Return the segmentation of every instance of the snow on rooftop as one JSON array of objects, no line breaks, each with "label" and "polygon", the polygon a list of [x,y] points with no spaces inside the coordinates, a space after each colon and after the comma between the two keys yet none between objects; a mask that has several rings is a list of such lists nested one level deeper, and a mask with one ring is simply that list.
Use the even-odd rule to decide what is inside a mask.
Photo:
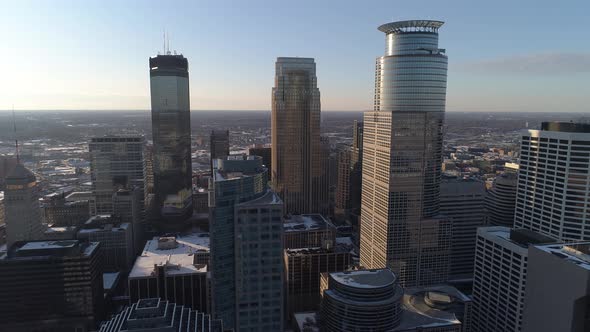
[{"label": "snow on rooftop", "polygon": [[304,214],[300,215],[295,215],[287,216],[284,221],[284,232],[290,232],[302,231],[315,230],[326,229],[329,223],[322,215],[318,214]]},{"label": "snow on rooftop", "polygon": [[319,316],[317,312],[299,312],[294,314],[294,318],[298,326],[300,331],[316,332],[320,331],[318,320]]},{"label": "snow on rooftop", "polygon": [[170,255],[148,256],[141,256],[137,258],[133,267],[129,275],[129,278],[142,278],[156,275],[155,274],[154,268],[156,265],[167,267],[166,271],[168,275],[187,275],[202,272],[207,272],[207,265],[194,263],[194,254],[172,254]]},{"label": "snow on rooftop", "polygon": [[155,237],[151,240],[148,240],[141,255],[137,258],[128,278],[139,278],[152,276],[154,273],[154,265],[163,265],[167,266],[167,274],[191,274],[201,272],[207,272],[207,265],[199,264],[195,264],[195,254],[208,254],[210,250],[209,244],[210,242],[209,233],[201,232],[194,232],[189,234],[176,236],[175,244],[169,245],[170,238],[162,238],[166,243],[165,247],[160,245],[160,237]]},{"label": "snow on rooftop", "polygon": [[104,232],[115,232],[124,231],[128,229],[130,225],[129,223],[122,223],[117,226],[113,226],[115,225],[108,223],[110,224],[104,224],[99,227],[95,228],[87,228],[79,230],[79,233],[85,233]]},{"label": "snow on rooftop", "polygon": [[238,206],[249,206],[261,204],[267,205],[268,204],[282,204],[282,202],[280,198],[276,193],[271,190],[267,190],[264,194],[257,198],[239,204]]},{"label": "snow on rooftop", "polygon": [[173,254],[182,254],[208,252],[210,251],[210,240],[209,233],[203,232],[194,232],[186,235],[181,235],[176,237],[177,247],[170,249],[158,249],[158,245],[160,237],[155,237],[151,240],[148,240],[143,251],[142,256],[170,255]]},{"label": "snow on rooftop", "polygon": [[347,286],[361,288],[379,288],[393,285],[396,281],[396,276],[390,269],[380,269],[378,270],[369,270],[347,271],[330,273],[330,275],[334,281]]},{"label": "snow on rooftop", "polygon": [[18,251],[25,250],[31,250],[52,249],[58,249],[68,247],[73,247],[78,244],[78,240],[63,240],[61,241],[42,241],[28,242],[18,249]]},{"label": "snow on rooftop", "polygon": [[52,227],[48,227],[45,231],[45,233],[62,233],[76,230],[76,227],[74,226],[56,226]]},{"label": "snow on rooftop", "polygon": [[351,237],[336,237],[335,240],[336,244],[341,244],[349,246],[353,246],[353,242]]},{"label": "snow on rooftop", "polygon": [[548,245],[538,245],[534,247],[548,253],[552,254],[565,260],[569,262],[577,265],[585,269],[590,270],[590,242],[585,242],[581,243],[558,244]]}]

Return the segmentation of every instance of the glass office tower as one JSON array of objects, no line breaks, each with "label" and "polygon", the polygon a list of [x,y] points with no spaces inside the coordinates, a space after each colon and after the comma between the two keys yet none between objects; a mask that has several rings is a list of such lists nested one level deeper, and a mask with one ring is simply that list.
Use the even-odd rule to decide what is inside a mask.
[{"label": "glass office tower", "polygon": [[175,228],[183,222],[192,212],[192,175],[189,86],[188,62],[186,58],[181,55],[166,54],[150,58],[150,75],[152,116],[154,188],[156,209],[161,217],[160,228]]},{"label": "glass office tower", "polygon": [[283,331],[284,300],[283,295],[284,280],[283,271],[283,202],[275,193],[268,189],[267,169],[262,165],[262,157],[234,155],[214,160],[214,172],[210,182],[210,193],[211,265],[212,273],[211,282],[212,304],[214,317],[222,319],[226,328],[233,328],[237,331]]},{"label": "glass office tower", "polygon": [[279,57],[276,62],[275,86],[273,88],[271,123],[272,131],[272,179],[273,189],[280,195],[284,202],[286,212],[295,214],[310,213],[328,213],[328,186],[326,170],[327,156],[321,152],[325,145],[326,141],[320,138],[320,92],[317,87],[316,66],[314,58]]},{"label": "glass office tower", "polygon": [[361,221],[361,265],[367,268],[391,268],[398,276],[403,286],[426,285],[445,281],[448,273],[451,227],[449,220],[439,216],[440,185],[444,113],[446,97],[447,57],[444,49],[438,48],[438,31],[443,21],[416,20],[388,23],[378,28],[386,34],[386,54],[376,60],[374,111],[364,113]]}]

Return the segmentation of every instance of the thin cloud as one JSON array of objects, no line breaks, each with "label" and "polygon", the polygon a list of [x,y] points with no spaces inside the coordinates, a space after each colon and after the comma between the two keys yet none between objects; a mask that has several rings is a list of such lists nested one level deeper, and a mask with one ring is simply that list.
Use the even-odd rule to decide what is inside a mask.
[{"label": "thin cloud", "polygon": [[513,56],[459,64],[456,68],[463,72],[508,74],[525,75],[553,75],[583,73],[590,73],[590,53],[543,53],[536,54]]}]

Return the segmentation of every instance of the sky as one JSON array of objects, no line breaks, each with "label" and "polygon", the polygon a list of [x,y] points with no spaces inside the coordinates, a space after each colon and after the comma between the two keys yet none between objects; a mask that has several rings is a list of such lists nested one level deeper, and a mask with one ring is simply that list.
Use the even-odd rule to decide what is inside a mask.
[{"label": "sky", "polygon": [[476,112],[511,111],[590,112],[590,27],[588,20],[590,0],[458,1],[338,0],[160,1],[142,0],[26,1],[0,0],[1,62],[3,67],[0,83],[0,110],[61,110],[146,110],[150,108],[148,58],[163,50],[163,30],[169,33],[170,48],[189,58],[191,110],[269,110],[274,79],[274,62],[278,56],[315,57],[323,111],[340,110],[358,111],[371,109],[373,103],[375,59],[385,52],[385,35],[376,29],[380,24],[407,19],[430,19],[446,21],[439,31],[439,47],[445,48],[449,59],[447,111]]}]

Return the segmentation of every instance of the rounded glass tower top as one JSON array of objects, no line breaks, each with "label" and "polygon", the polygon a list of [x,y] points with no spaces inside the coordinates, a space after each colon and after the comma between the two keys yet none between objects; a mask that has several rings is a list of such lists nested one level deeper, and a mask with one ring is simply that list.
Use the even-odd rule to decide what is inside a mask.
[{"label": "rounded glass tower top", "polygon": [[378,29],[386,34],[386,46],[385,55],[425,54],[431,54],[439,51],[438,46],[438,29],[445,23],[441,21],[421,20],[411,20],[407,21],[401,21],[389,23],[381,25]]}]

